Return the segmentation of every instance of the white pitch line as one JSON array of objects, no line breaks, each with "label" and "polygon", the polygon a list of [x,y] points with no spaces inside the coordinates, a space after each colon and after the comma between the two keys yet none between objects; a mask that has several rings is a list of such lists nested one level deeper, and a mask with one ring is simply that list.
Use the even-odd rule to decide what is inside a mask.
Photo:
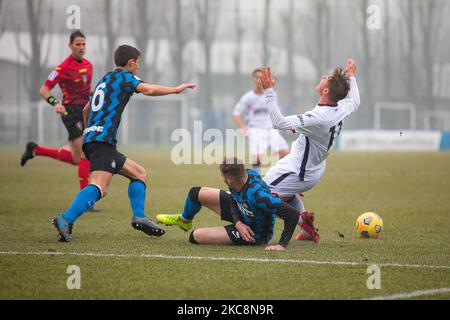
[{"label": "white pitch line", "polygon": [[57,255],[58,256],[73,256],[96,257],[130,258],[143,258],[166,259],[189,260],[229,261],[247,262],[270,263],[282,263],[303,264],[326,265],[362,266],[366,266],[375,264],[381,267],[419,268],[424,269],[450,269],[450,266],[442,265],[429,265],[411,264],[389,263],[372,263],[366,262],[366,263],[346,261],[331,261],[309,260],[283,259],[257,258],[205,256],[175,256],[160,254],[142,254],[138,255],[126,254],[100,253],[93,253],[85,252],[87,253],[73,252],[29,252],[5,251],[0,253],[0,255],[24,255],[47,256]]},{"label": "white pitch line", "polygon": [[374,297],[366,299],[367,300],[395,300],[411,298],[427,295],[432,295],[442,293],[448,293],[450,292],[450,288],[440,288],[438,289],[421,290],[408,293],[401,293],[388,296],[382,296]]}]

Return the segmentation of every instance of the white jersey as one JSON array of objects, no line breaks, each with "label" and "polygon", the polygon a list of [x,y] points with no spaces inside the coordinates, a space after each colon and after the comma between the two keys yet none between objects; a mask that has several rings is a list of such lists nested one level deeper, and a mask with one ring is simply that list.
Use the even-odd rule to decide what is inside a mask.
[{"label": "white jersey", "polygon": [[272,125],[271,120],[269,116],[264,94],[258,94],[253,90],[251,90],[241,97],[241,98],[235,107],[233,114],[234,116],[238,116],[243,113],[247,113],[247,127],[251,128],[268,129],[272,129]]},{"label": "white jersey", "polygon": [[283,130],[294,130],[301,133],[297,140],[292,144],[291,153],[287,156],[279,161],[276,166],[280,166],[288,174],[290,173],[299,175],[300,181],[310,181],[320,179],[325,169],[327,157],[335,139],[339,134],[343,124],[343,120],[356,110],[359,107],[360,101],[359,93],[355,77],[350,77],[350,90],[348,96],[334,105],[316,105],[314,109],[303,114],[283,117],[279,109],[276,98],[275,91],[271,88],[265,90],[265,96],[267,105],[273,128]]}]

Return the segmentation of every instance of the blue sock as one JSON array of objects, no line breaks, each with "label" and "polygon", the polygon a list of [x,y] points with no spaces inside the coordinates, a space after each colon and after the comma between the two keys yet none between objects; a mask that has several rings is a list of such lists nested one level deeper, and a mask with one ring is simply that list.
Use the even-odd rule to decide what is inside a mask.
[{"label": "blue sock", "polygon": [[146,186],[144,182],[140,180],[134,180],[129,183],[128,194],[133,214],[133,217],[138,217],[142,218],[145,217],[144,209],[145,207],[146,190]]},{"label": "blue sock", "polygon": [[202,206],[201,205],[198,200],[198,193],[200,189],[201,188],[192,188],[187,197],[185,203],[184,209],[182,214],[182,218],[189,221],[194,219],[195,215],[199,212]]},{"label": "blue sock", "polygon": [[87,210],[93,206],[95,202],[97,202],[101,197],[101,193],[98,187],[94,185],[88,185],[83,189],[79,191],[72,204],[66,212],[64,212],[63,217],[69,224],[74,222],[78,218]]}]

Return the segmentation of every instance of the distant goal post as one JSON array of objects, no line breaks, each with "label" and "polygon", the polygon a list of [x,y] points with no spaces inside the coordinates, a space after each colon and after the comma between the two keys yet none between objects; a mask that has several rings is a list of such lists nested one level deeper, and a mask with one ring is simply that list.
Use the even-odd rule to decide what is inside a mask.
[{"label": "distant goal post", "polygon": [[[414,103],[402,102],[376,102],[374,108],[374,129],[416,129],[416,106]],[[401,118],[406,120],[401,122],[408,126],[408,127],[395,128],[395,126],[388,128],[382,127],[382,114],[390,113],[392,117],[393,116],[398,116],[402,114],[409,113],[406,117]],[[388,122],[392,125],[395,121],[391,118]]]}]

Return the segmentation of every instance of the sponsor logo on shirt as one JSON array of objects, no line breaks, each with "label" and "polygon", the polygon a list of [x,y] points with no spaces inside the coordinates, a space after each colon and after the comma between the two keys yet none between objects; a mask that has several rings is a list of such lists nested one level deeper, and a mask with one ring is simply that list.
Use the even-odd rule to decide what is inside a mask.
[{"label": "sponsor logo on shirt", "polygon": [[103,132],[103,126],[93,126],[86,128],[84,131],[84,135],[85,135],[90,132]]},{"label": "sponsor logo on shirt", "polygon": [[238,202],[237,203],[238,207],[242,214],[244,214],[250,217],[254,217],[254,215],[248,208],[247,204],[242,204]]}]

